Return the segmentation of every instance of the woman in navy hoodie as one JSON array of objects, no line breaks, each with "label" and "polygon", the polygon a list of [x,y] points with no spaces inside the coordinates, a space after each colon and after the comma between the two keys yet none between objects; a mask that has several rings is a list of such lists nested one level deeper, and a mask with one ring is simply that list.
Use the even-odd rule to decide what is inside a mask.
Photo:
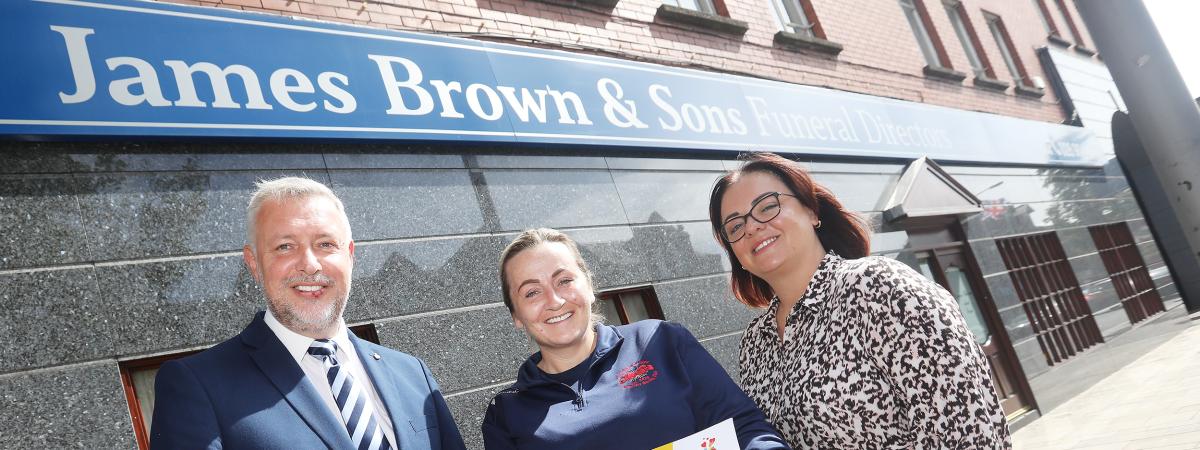
[{"label": "woman in navy hoodie", "polygon": [[500,274],[503,296],[516,327],[525,331],[540,348],[520,367],[516,383],[497,394],[488,407],[481,430],[487,450],[520,449],[623,449],[650,450],[732,418],[742,449],[788,449],[761,412],[687,330],[680,325],[650,319],[617,327],[598,324],[592,308],[595,303],[592,275],[572,239],[559,231],[543,228],[523,232],[501,253]]}]

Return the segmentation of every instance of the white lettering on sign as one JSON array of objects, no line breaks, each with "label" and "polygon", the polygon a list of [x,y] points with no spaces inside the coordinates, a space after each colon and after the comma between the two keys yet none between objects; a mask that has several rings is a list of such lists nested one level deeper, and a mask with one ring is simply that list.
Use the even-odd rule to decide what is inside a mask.
[{"label": "white lettering on sign", "polygon": [[[481,83],[471,83],[464,88],[461,82],[435,79],[426,81],[422,69],[416,62],[402,57],[371,54],[367,57],[376,62],[389,102],[388,115],[426,115],[437,109],[440,117],[460,119],[467,117],[460,111],[457,101],[465,101],[468,111],[480,119],[495,121],[510,113],[521,122],[547,123],[552,110],[556,115],[559,124],[593,125],[587,115],[581,98],[574,92],[556,90],[548,86],[543,90],[501,85],[491,86]],[[553,101],[552,109],[548,107],[547,97]],[[426,85],[432,87],[436,96],[430,92]]]},{"label": "white lettering on sign", "polygon": [[[953,150],[948,127],[909,114],[895,120],[885,111],[850,106],[824,107],[795,102],[795,96],[762,94],[739,97],[721,92],[686,89],[653,82],[628,89],[613,77],[596,78],[590,98],[548,85],[528,87],[429,78],[418,62],[404,56],[369,54],[360,63],[377,68],[381,89],[387,100],[381,112],[390,116],[436,116],[441,118],[587,126],[594,125],[587,111],[602,111],[608,125],[633,131],[658,127],[650,132],[689,135],[708,135],[716,139],[752,135],[785,145],[876,145],[932,150]],[[358,102],[350,89],[351,79],[343,73],[327,71],[314,75],[292,67],[279,67],[262,77],[250,66],[235,63],[222,65],[209,61],[187,61],[180,58],[151,61],[131,55],[103,55],[103,73],[97,73],[88,44],[104,39],[95,29],[54,25],[48,28],[61,36],[72,73],[73,89],[56,92],[63,105],[87,103],[96,98],[98,80],[106,80],[106,93],[114,103],[129,107],[279,110],[294,113],[308,113],[318,110],[347,115],[358,110]],[[1048,149],[1058,159],[1078,158],[1081,143],[1055,140]],[[648,97],[650,109],[639,109]]]},{"label": "white lettering on sign", "polygon": [[649,128],[646,124],[637,118],[637,106],[634,101],[624,99],[624,88],[616,81],[609,78],[602,78],[596,82],[597,90],[604,102],[603,110],[606,118],[611,124],[621,128]]},{"label": "white lettering on sign", "polygon": [[[109,94],[114,101],[126,106],[135,106],[145,103],[155,107],[169,106],[173,104],[163,96],[157,75],[153,67],[147,62],[138,58],[126,57],[113,57],[105,60],[108,69],[115,73],[119,67],[127,66],[133,68],[138,75],[129,78],[114,80],[109,85]],[[134,86],[138,86],[140,93],[134,93]]]},{"label": "white lettering on sign", "polygon": [[915,123],[899,123],[887,115],[856,109],[852,111],[844,107],[837,108],[840,114],[829,114],[815,115],[786,110],[773,109],[766,98],[747,95],[746,100],[760,136],[768,137],[779,136],[790,140],[878,144],[940,150],[954,148],[947,129],[930,127]]},{"label": "white lettering on sign", "polygon": [[897,123],[888,115],[859,110],[857,114],[868,143],[875,144],[883,143],[890,145],[937,149],[949,149],[953,146],[948,133],[945,129],[924,127],[916,124],[909,124]]},{"label": "white lettering on sign", "polygon": [[[172,101],[164,96],[159,73],[151,62],[132,56],[115,56],[103,59],[110,75],[126,77],[110,81],[107,92],[113,101],[124,106],[138,106],[144,104],[156,107],[216,108],[270,110],[275,108],[264,96],[258,75],[249,67],[237,63],[222,67],[210,62],[200,61],[190,63],[182,60],[165,60],[161,63],[172,72],[178,98]],[[96,91],[96,74],[92,65],[87,38],[96,34],[94,29],[51,25],[50,29],[60,34],[66,47],[75,86],[73,93],[59,92],[60,101],[64,104],[84,103],[93,99]],[[292,98],[296,94],[316,94],[309,77],[296,69],[280,68],[270,75],[269,88],[275,101],[289,110],[303,112],[315,109],[315,99],[301,103]],[[354,112],[357,102],[344,87],[350,85],[347,75],[334,72],[323,72],[318,75],[317,88],[328,98],[322,99],[322,107],[327,111],[343,114]],[[207,80],[207,86],[214,96],[211,103],[201,100],[196,85],[199,80]],[[236,101],[230,87],[233,78],[245,96],[245,102]]]},{"label": "white lettering on sign", "polygon": [[[578,94],[569,91],[563,92],[547,88],[547,93],[554,99],[559,118],[558,122],[564,124],[570,124],[591,125],[594,123],[587,118],[583,102]],[[567,105],[569,101],[578,119],[572,118]]]},{"label": "white lettering on sign", "polygon": [[669,102],[672,96],[670,89],[666,86],[655,84],[650,86],[648,91],[652,102],[666,117],[659,117],[658,122],[661,128],[668,131],[679,131],[685,126],[692,132],[706,132],[716,134],[729,134],[746,135],[749,131],[741,116],[741,111],[735,108],[727,108],[710,105],[697,105],[685,102],[678,109]]},{"label": "white lettering on sign", "polygon": [[[340,102],[340,105],[335,106],[327,99],[323,101],[323,107],[328,111],[340,114],[346,114],[351,113],[357,109],[357,103],[355,98],[342,86],[349,86],[349,79],[346,75],[335,72],[323,72],[318,75],[318,85],[320,89],[331,97]],[[334,83],[335,79],[341,86]]]},{"label": "white lettering on sign", "polygon": [[175,60],[167,60],[163,63],[173,70],[176,83],[179,89],[180,99],[174,102],[174,106],[199,107],[206,107],[206,103],[200,100],[197,95],[194,80],[195,74],[200,73],[205,74],[211,84],[215,98],[211,105],[215,108],[240,108],[241,104],[234,102],[229,89],[229,76],[234,75],[239,76],[248,98],[246,109],[272,109],[272,105],[265,103],[258,78],[254,71],[247,66],[236,64],[223,68],[209,62],[199,62],[189,65],[185,61]]},{"label": "white lettering on sign", "polygon": [[277,101],[286,108],[293,111],[302,112],[312,111],[317,107],[316,103],[311,101],[303,103],[299,103],[292,98],[292,94],[298,93],[305,94],[315,94],[315,89],[311,81],[302,72],[291,69],[281,69],[273,73],[270,79],[270,86],[272,94]]},{"label": "white lettering on sign", "polygon": [[86,43],[86,37],[95,33],[93,29],[56,26],[50,26],[51,30],[62,34],[65,42],[76,88],[74,94],[59,93],[61,102],[65,104],[81,103],[87,101],[94,95],[96,86],[94,74],[90,62],[90,57]]},{"label": "white lettering on sign", "polygon": [[[404,58],[376,55],[368,55],[369,58],[377,63],[389,99],[390,107],[385,113],[393,115],[424,115],[432,111],[435,105],[429,92],[419,85],[423,80],[423,74],[419,67],[412,61]],[[415,107],[410,108],[405,101],[404,92],[411,92],[415,97],[416,103]],[[407,76],[402,80],[398,79],[394,67],[399,64]]]}]

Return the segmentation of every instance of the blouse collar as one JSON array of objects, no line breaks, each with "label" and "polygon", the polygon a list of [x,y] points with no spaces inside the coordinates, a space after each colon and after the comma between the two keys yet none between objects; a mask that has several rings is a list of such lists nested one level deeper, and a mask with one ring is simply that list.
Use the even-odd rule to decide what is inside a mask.
[{"label": "blouse collar", "polygon": [[[828,251],[823,257],[816,271],[813,275],[805,291],[797,305],[807,309],[825,300],[831,290],[824,288],[833,280],[833,275],[844,260],[838,255],[832,251]],[[770,315],[772,318],[777,311],[780,302],[779,298],[776,296],[771,299],[769,309]]]}]

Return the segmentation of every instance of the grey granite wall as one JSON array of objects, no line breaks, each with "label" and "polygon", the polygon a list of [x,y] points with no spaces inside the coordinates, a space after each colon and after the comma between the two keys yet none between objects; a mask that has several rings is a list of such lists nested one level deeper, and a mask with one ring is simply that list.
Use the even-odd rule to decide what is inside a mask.
[{"label": "grey granite wall", "polygon": [[[464,434],[476,449],[483,409],[490,397],[513,379],[518,364],[533,350],[527,339],[515,329],[500,299],[495,261],[501,249],[521,229],[536,226],[560,227],[573,236],[596,273],[599,289],[649,285],[656,289],[666,319],[684,323],[735,377],[738,339],[753,311],[731,300],[727,278],[728,262],[709,232],[706,206],[711,183],[735,162],[704,153],[692,159],[669,154],[594,153],[580,155],[519,153],[509,149],[359,145],[219,143],[4,143],[0,146],[0,281],[4,286],[0,331],[11,338],[0,342],[0,387],[8,406],[0,416],[0,447],[43,442],[49,447],[134,448],[135,442],[118,370],[118,362],[206,347],[236,334],[263,305],[258,289],[242,266],[240,250],[244,240],[244,207],[255,179],[300,173],[331,184],[344,200],[357,243],[355,286],[346,315],[351,324],[374,323],[382,343],[424,358],[439,379]],[[994,244],[996,238],[1037,231],[1082,229],[1090,224],[1141,220],[1121,177],[1090,171],[973,168],[951,168],[967,187],[1004,206],[1004,215],[964,222],[986,279],[1028,373],[1046,369],[1033,364],[1038,351]],[[849,206],[877,222],[884,198],[902,172],[902,164],[816,161],[809,164],[817,180],[828,186]],[[1069,250],[1081,283],[1102,283],[1090,242],[1073,242]],[[892,255],[905,247],[903,231],[874,234],[875,252]],[[1164,271],[1151,244],[1141,248],[1153,270]],[[1142,228],[1133,227],[1141,242],[1153,242]]]},{"label": "grey granite wall", "polygon": [[[236,334],[263,305],[258,289],[243,267],[240,251],[244,241],[244,207],[256,179],[302,174],[330,184],[344,200],[358,246],[353,295],[346,313],[350,323],[375,323],[381,342],[425,359],[440,380],[466,437],[476,445],[482,409],[493,392],[512,380],[517,366],[533,349],[527,339],[514,328],[500,300],[495,260],[502,248],[521,229],[537,226],[561,227],[577,239],[602,289],[652,284],[667,318],[685,324],[734,376],[741,328],[757,313],[730,300],[726,275],[729,264],[708,230],[706,204],[712,181],[735,162],[717,159],[689,159],[667,156],[518,154],[505,149],[202,143],[0,143],[5,161],[0,168],[0,279],[6,286],[0,330],[10,337],[0,344],[0,386],[9,404],[32,405],[3,412],[4,443],[46,442],[48,446],[135,447],[132,427],[117,367],[119,362],[206,347]],[[898,176],[900,165],[813,163],[818,179],[836,189],[853,209],[876,212],[882,193]],[[55,427],[54,420],[69,421],[78,425]]]},{"label": "grey granite wall", "polygon": [[[1026,234],[1054,231],[1059,239],[1088,304],[1106,340],[1113,340],[1132,329],[1087,227],[1097,225],[1123,222],[1128,225],[1160,293],[1169,305],[1180,302],[1126,179],[1116,166],[1110,165],[1102,169],[947,167],[948,172],[984,201],[990,212],[971,217],[962,222],[971,246],[1027,378],[1033,379],[1046,375],[1054,377],[1056,367],[1048,364],[1020,302],[1011,278],[996,245],[996,240]],[[1101,376],[1103,371],[1115,371],[1119,366],[1097,366],[1089,376]],[[1033,382],[1034,387],[1056,386],[1061,382]],[[1054,393],[1034,390],[1035,397],[1054,397]],[[1078,374],[1081,369],[1076,368],[1070,373]]]},{"label": "grey granite wall", "polygon": [[47,369],[25,371],[0,375],[0,397],[3,401],[4,411],[0,416],[0,448],[13,449],[44,448],[136,448],[136,443],[116,363],[113,359],[89,363],[65,365]]}]

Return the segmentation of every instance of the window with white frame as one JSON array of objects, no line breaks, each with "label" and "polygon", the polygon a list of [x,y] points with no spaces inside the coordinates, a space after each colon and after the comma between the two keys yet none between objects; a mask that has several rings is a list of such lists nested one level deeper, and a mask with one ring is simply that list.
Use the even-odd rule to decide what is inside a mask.
[{"label": "window with white frame", "polygon": [[1056,0],[1055,2],[1063,19],[1067,25],[1076,45],[1083,45],[1083,38],[1072,16],[1070,9],[1065,0]]},{"label": "window with white frame", "polygon": [[921,0],[899,0],[900,4],[913,32],[927,65],[935,67],[949,67],[947,62],[943,61],[939,54],[930,31],[926,26],[926,20],[922,11],[917,2]]},{"label": "window with white frame", "polygon": [[814,31],[814,21],[810,19],[807,10],[808,5],[804,4],[809,0],[771,0],[772,5],[775,12],[777,20],[783,30],[809,37],[818,37]]},{"label": "window with white frame", "polygon": [[1044,0],[1032,0],[1034,4],[1034,8],[1037,12],[1040,20],[1048,36],[1059,37],[1060,35],[1056,25],[1053,19],[1050,15],[1050,11]]},{"label": "window with white frame", "polygon": [[717,15],[718,14],[715,6],[712,0],[664,0],[665,5],[666,4],[709,14]]},{"label": "window with white frame", "polygon": [[973,71],[976,76],[986,76],[990,78],[994,78],[985,55],[971,26],[964,7],[958,0],[945,0],[944,5],[953,28],[963,48],[964,52]]},{"label": "window with white frame", "polygon": [[1015,53],[1015,49],[1009,37],[1002,20],[999,16],[985,12],[984,15],[991,33],[997,43],[1000,53],[1006,64],[1014,81],[1019,85],[1027,85],[1027,78],[1024,73],[1024,69]]},{"label": "window with white frame", "polygon": [[601,313],[608,323],[616,325],[631,323],[646,319],[665,319],[656,295],[652,287],[643,287],[617,290],[598,293],[597,298]]}]

